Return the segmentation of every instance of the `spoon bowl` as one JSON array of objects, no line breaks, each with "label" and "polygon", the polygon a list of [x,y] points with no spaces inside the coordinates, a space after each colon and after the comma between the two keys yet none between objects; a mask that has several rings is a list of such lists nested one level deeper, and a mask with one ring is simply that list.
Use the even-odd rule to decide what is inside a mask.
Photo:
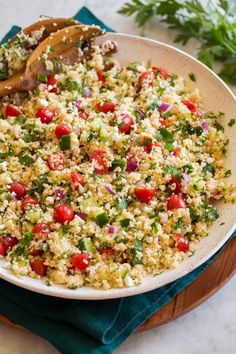
[{"label": "spoon bowl", "polygon": [[[15,75],[6,80],[0,82],[0,97],[10,93],[21,91],[29,91],[34,89],[40,82],[37,80],[38,74],[48,72],[45,64],[46,60],[52,61],[56,59],[67,64],[82,60],[83,56],[83,52],[78,50],[83,42],[88,41],[88,43],[96,37],[105,33],[106,32],[97,26],[88,26],[80,24],[77,24],[72,26],[66,27],[50,33],[50,35],[40,43],[32,53],[28,59],[25,68],[21,70]],[[61,19],[56,26],[53,25],[53,22],[48,23],[48,31],[55,27],[61,26],[65,23],[64,19]]]}]

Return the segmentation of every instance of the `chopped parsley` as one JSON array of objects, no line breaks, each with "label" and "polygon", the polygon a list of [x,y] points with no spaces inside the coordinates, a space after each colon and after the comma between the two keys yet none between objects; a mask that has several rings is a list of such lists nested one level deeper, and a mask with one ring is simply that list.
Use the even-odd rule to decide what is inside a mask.
[{"label": "chopped parsley", "polygon": [[191,81],[196,82],[196,78],[193,72],[191,72],[190,74],[189,72],[189,77]]},{"label": "chopped parsley", "polygon": [[234,119],[230,119],[229,123],[228,121],[228,126],[231,127],[235,124],[236,120]]}]

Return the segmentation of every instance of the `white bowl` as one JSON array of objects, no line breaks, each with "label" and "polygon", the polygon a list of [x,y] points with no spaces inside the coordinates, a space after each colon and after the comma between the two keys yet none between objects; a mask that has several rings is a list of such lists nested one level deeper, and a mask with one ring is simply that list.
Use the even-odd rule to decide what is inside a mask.
[{"label": "white bowl", "polygon": [[[236,136],[236,125],[230,128],[227,126],[228,121],[236,116],[236,100],[233,94],[223,81],[215,74],[204,65],[189,55],[169,45],[149,39],[123,34],[115,34],[111,33],[97,40],[100,42],[106,39],[115,40],[118,44],[118,52],[114,56],[120,61],[121,65],[125,65],[131,62],[141,60],[151,60],[154,65],[162,67],[168,71],[175,73],[186,78],[190,88],[198,87],[203,101],[203,106],[205,110],[220,111],[225,112],[225,117],[223,123],[225,129],[225,133],[229,139],[228,154],[226,161],[228,168],[232,170],[232,175],[229,180],[236,182],[235,178],[236,172],[236,140],[232,138]],[[236,225],[236,204],[225,204],[222,202],[218,202],[217,206],[220,216],[209,230],[209,236],[203,239],[198,243],[196,251],[194,255],[180,263],[176,269],[166,271],[160,275],[155,277],[149,276],[144,279],[141,285],[128,288],[105,290],[98,290],[93,288],[83,287],[75,290],[71,290],[58,285],[46,286],[44,281],[27,277],[18,278],[9,270],[5,268],[6,263],[5,259],[0,261],[0,277],[18,286],[40,293],[64,298],[94,300],[97,299],[108,299],[129,296],[146,292],[157,288],[167,284],[189,273],[209,259],[215,253],[216,253],[227,240],[235,229]],[[187,75],[192,72],[196,77],[196,83],[191,81]]]}]

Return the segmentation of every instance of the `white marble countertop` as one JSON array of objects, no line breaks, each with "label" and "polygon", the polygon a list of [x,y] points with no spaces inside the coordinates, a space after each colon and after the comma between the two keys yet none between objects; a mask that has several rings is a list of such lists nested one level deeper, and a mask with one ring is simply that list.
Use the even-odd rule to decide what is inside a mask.
[{"label": "white marble countertop", "polygon": [[[236,276],[229,283],[212,298],[190,313],[170,323],[143,333],[132,335],[121,348],[116,351],[117,354],[157,354],[228,354],[235,353],[236,323]],[[86,5],[99,17],[118,32],[140,34],[141,30],[137,27],[131,19],[118,15],[116,11],[124,1],[120,0],[89,0],[85,1],[63,0],[0,0],[0,39],[14,23],[23,27],[37,20],[39,15],[47,15],[57,17],[72,17],[81,6]],[[33,349],[33,354],[58,354],[57,350],[44,340],[30,333],[17,330],[0,323],[0,354],[31,354]],[[152,20],[150,24],[145,29],[145,36],[171,43],[175,34],[157,25],[156,20]],[[193,39],[185,49],[191,54],[196,53],[196,43]]]}]

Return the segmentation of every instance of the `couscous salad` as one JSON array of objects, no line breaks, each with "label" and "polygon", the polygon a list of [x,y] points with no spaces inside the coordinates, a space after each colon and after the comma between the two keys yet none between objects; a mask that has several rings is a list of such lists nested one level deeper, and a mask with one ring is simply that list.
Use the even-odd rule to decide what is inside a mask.
[{"label": "couscous salad", "polygon": [[39,75],[40,86],[28,94],[16,94],[13,98],[5,97],[1,106],[0,129],[0,255],[6,258],[11,269],[17,276],[26,275],[36,278],[43,277],[48,285],[55,283],[73,289],[83,286],[108,289],[138,285],[146,275],[157,275],[167,269],[174,268],[180,261],[194,253],[196,243],[208,234],[208,228],[219,215],[212,203],[214,199],[223,199],[227,202],[233,202],[235,198],[232,185],[226,183],[225,178],[231,174],[223,165],[228,142],[221,124],[222,113],[202,111],[200,97],[197,91],[189,92],[184,79],[159,67],[157,63],[135,62],[123,67],[109,55],[103,55],[103,46],[93,45],[92,54],[86,62],[68,66],[56,61],[57,70],[54,74],[54,63],[46,60],[48,74]]}]

